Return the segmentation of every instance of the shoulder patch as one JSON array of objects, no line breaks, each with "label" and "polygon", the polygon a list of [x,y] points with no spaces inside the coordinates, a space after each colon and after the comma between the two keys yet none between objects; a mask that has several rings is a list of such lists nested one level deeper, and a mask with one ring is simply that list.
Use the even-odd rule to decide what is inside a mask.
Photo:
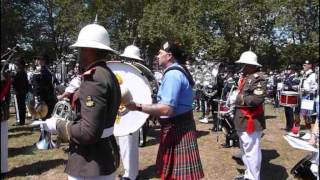
[{"label": "shoulder patch", "polygon": [[263,94],[263,90],[260,88],[255,89],[253,92],[255,95],[262,95]]},{"label": "shoulder patch", "polygon": [[86,101],[86,103],[85,103],[87,107],[94,107],[95,106],[95,102],[93,101],[91,96],[87,96]]},{"label": "shoulder patch", "polygon": [[263,87],[262,86],[260,82],[257,84],[258,89],[259,88]]}]

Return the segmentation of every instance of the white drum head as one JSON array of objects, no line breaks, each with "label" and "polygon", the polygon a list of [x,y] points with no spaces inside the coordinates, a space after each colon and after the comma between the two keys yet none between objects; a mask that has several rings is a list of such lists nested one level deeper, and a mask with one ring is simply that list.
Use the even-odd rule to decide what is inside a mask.
[{"label": "white drum head", "polygon": [[[134,102],[144,104],[151,104],[152,102],[151,94],[152,92],[148,81],[146,77],[142,75],[142,72],[131,64],[123,62],[109,61],[111,62],[107,62],[107,66],[113,71],[113,73],[121,77],[123,83],[128,89],[132,96]],[[138,130],[145,122],[149,115],[145,113],[137,111],[125,111],[125,113],[119,113],[119,119],[117,119],[114,125],[114,136],[124,136],[134,132]]]},{"label": "white drum head", "polygon": [[293,96],[297,96],[300,94],[294,91],[283,91],[282,90],[281,95]]}]

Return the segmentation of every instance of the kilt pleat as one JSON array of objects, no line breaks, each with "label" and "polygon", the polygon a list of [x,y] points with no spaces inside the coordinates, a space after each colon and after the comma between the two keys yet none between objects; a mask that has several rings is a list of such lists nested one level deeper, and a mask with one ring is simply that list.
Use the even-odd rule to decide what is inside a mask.
[{"label": "kilt pleat", "polygon": [[161,179],[166,180],[196,180],[204,177],[200,156],[197,143],[197,138],[194,121],[191,123],[181,127],[180,126],[164,127],[161,128],[161,133],[159,149],[157,157],[157,172],[161,175]]}]

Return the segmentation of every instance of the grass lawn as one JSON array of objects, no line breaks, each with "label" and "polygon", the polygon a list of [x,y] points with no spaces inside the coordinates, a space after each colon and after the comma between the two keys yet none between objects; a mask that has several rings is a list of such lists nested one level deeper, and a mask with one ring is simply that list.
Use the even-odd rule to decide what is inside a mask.
[{"label": "grass lawn", "polygon": [[[26,179],[49,179],[47,180],[67,179],[64,169],[68,156],[64,150],[67,148],[67,144],[62,144],[59,149],[43,150],[37,150],[33,144],[38,141],[40,134],[39,129],[35,129],[27,125],[23,126],[12,126],[15,122],[15,117],[12,113],[9,122],[9,172],[4,179],[15,179],[19,180]],[[271,105],[266,105],[265,110],[267,121],[267,128],[264,132],[265,134],[262,140],[262,147],[263,159],[261,171],[261,180],[271,180],[294,179],[290,173],[291,168],[309,152],[293,149],[282,137],[285,133],[281,128],[285,126],[285,118],[283,108],[274,109]],[[239,148],[223,148],[219,145],[224,142],[224,135],[220,132],[210,132],[209,129],[213,124],[202,124],[198,122],[200,113],[195,113],[195,117],[198,133],[198,141],[200,153],[205,174],[205,179],[210,180],[231,180],[241,172],[245,168],[231,159],[232,154],[238,152]],[[150,131],[147,141],[147,146],[139,149],[140,157],[139,174],[142,179],[159,179],[155,173],[155,161],[157,152],[159,135],[159,126],[154,126]],[[121,166],[116,173],[123,174],[123,169]],[[25,122],[30,125],[30,119]]]}]

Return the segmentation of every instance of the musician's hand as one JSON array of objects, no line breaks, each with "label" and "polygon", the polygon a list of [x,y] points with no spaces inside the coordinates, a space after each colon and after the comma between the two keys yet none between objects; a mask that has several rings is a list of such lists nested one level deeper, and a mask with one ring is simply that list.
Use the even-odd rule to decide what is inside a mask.
[{"label": "musician's hand", "polygon": [[136,111],[138,108],[137,104],[135,102],[131,102],[127,104],[126,107],[128,110],[132,111]]},{"label": "musician's hand", "polygon": [[63,99],[64,98],[63,95],[58,95],[57,98],[59,101]]},{"label": "musician's hand", "polygon": [[129,90],[126,86],[122,85],[120,85],[121,93],[121,104],[125,105],[129,103],[133,100],[132,96]]},{"label": "musician's hand", "polygon": [[57,118],[52,117],[48,119],[45,121],[45,124],[43,124],[45,130],[49,132],[54,133],[56,132],[56,128]]}]

